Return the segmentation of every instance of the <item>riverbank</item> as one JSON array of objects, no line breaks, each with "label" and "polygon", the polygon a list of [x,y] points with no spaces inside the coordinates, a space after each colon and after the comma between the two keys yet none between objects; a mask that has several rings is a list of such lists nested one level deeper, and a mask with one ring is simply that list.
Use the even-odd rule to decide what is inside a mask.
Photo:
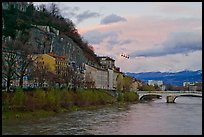
[{"label": "riverbank", "polygon": [[137,102],[138,100],[138,96],[136,93],[132,92],[124,92],[126,93],[119,92],[117,97],[112,96],[109,92],[105,90],[89,89],[79,89],[75,91],[63,89],[64,90],[54,89],[50,89],[46,91],[45,91],[41,89],[38,89],[34,91],[27,91],[25,92],[21,90],[19,90],[13,93],[2,92],[2,118],[3,120],[8,119],[15,119],[28,118],[45,116],[52,115],[57,114],[55,113],[74,111],[85,109],[96,109],[107,106],[115,104],[122,105],[129,103]]}]

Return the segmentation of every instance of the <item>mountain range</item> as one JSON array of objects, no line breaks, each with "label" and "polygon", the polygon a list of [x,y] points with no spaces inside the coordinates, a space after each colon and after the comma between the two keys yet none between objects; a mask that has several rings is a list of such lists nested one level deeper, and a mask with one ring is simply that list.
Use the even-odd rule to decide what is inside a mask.
[{"label": "mountain range", "polygon": [[159,80],[163,81],[164,84],[170,84],[176,86],[182,86],[183,84],[183,82],[193,82],[197,81],[198,82],[202,82],[202,70],[193,71],[189,70],[183,70],[185,71],[175,72],[146,72],[136,73],[126,72],[125,74],[129,76],[131,76],[144,82],[147,83],[148,80]]}]

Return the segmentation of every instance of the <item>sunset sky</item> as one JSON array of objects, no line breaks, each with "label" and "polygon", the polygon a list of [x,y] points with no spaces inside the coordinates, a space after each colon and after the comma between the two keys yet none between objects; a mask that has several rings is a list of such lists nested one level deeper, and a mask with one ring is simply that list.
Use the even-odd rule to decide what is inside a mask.
[{"label": "sunset sky", "polygon": [[[202,2],[132,2],[54,2],[59,6],[61,14],[64,18],[68,18],[72,20],[82,37],[90,43],[94,47],[95,53],[99,56],[109,56],[115,59],[116,66],[120,68],[122,72],[148,72],[152,71],[169,72],[175,72],[185,70],[202,70]],[[129,60],[120,56],[121,53],[125,53],[129,55]],[[42,4],[51,4],[47,2],[34,2],[35,5]]]}]

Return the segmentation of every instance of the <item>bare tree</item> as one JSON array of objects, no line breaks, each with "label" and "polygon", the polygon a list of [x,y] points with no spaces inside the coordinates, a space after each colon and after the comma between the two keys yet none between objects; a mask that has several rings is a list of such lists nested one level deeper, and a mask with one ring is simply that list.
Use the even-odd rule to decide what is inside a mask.
[{"label": "bare tree", "polygon": [[74,89],[78,88],[83,87],[83,83],[84,77],[83,79],[83,74],[80,73],[74,66],[70,65],[69,65],[66,67],[64,80],[67,85],[70,85],[71,83],[71,88],[75,88]]},{"label": "bare tree", "polygon": [[83,76],[80,72],[76,71],[73,73],[72,80],[74,88],[78,88],[82,87],[83,80]]},{"label": "bare tree", "polygon": [[60,10],[58,6],[56,5],[58,4],[52,3],[51,2],[49,9],[49,13],[50,11],[51,15],[56,16],[60,16]]},{"label": "bare tree", "polygon": [[84,86],[87,88],[95,88],[95,82],[91,76],[91,74],[86,74],[85,77]]},{"label": "bare tree", "polygon": [[17,62],[19,58],[19,57],[15,51],[11,48],[13,45],[13,41],[10,41],[6,43],[5,44],[7,48],[3,48],[2,61],[2,77],[6,82],[7,91],[10,91],[11,81],[16,78],[16,74],[15,76],[17,66]]},{"label": "bare tree", "polygon": [[72,76],[74,71],[73,70],[71,67],[72,66],[67,65],[66,69],[65,70],[65,75],[64,80],[68,87],[71,83],[72,81]]},{"label": "bare tree", "polygon": [[40,85],[41,88],[43,86],[41,85],[45,82],[47,82],[51,80],[51,77],[48,77],[52,74],[48,71],[48,65],[44,64],[41,62],[33,62],[32,66],[31,70],[32,68],[32,72],[30,74],[31,79],[35,79],[33,80]]},{"label": "bare tree", "polygon": [[41,4],[40,6],[39,4],[39,10],[43,12],[46,12],[47,11],[46,6],[45,4]]},{"label": "bare tree", "polygon": [[17,48],[18,46],[18,50],[20,51],[18,63],[18,68],[17,66],[18,71],[16,71],[16,74],[19,78],[20,79],[19,84],[22,88],[23,85],[23,80],[24,76],[28,75],[28,73],[26,73],[26,69],[27,70],[29,66],[32,62],[33,61],[31,56],[32,50],[32,45],[29,44],[29,38],[30,36],[28,32],[24,34],[23,34],[16,38],[15,43],[14,43]]}]

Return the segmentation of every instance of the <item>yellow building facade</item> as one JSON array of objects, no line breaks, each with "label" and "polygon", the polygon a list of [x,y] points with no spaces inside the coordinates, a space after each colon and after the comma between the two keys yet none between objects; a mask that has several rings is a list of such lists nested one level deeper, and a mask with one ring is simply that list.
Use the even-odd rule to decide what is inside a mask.
[{"label": "yellow building facade", "polygon": [[50,53],[46,54],[43,54],[35,55],[35,58],[34,56],[36,64],[42,66],[42,67],[46,67],[47,70],[55,74],[59,74],[59,72],[62,73],[66,71],[67,65],[68,64],[66,58],[62,56],[58,56],[54,54]]},{"label": "yellow building facade", "polygon": [[37,54],[39,55],[35,55],[34,59],[35,57],[35,62],[37,65],[38,66],[46,67],[47,70],[54,73],[56,72],[56,63],[55,58],[47,54]]}]

